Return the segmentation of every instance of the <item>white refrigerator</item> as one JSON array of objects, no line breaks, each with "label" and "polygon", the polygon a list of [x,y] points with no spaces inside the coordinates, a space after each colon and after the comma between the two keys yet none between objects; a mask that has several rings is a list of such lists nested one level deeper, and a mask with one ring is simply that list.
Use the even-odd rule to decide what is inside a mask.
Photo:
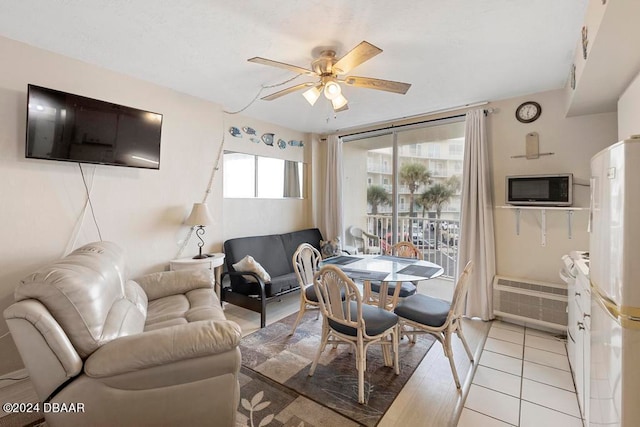
[{"label": "white refrigerator", "polygon": [[640,425],[640,138],[632,138],[614,144],[593,157],[591,163],[590,254],[591,314],[585,325],[590,332],[590,380],[588,420],[590,426],[627,427]]}]

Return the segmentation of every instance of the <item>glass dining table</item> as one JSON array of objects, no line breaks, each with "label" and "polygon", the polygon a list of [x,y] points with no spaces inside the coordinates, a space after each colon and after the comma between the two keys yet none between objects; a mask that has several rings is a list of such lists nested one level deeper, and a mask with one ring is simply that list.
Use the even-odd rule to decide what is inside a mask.
[{"label": "glass dining table", "polygon": [[[352,280],[363,283],[363,298],[366,303],[376,302],[380,308],[393,309],[398,301],[402,282],[414,282],[431,279],[442,275],[444,271],[442,267],[432,262],[410,258],[406,258],[388,255],[341,255],[322,260],[320,267],[327,265],[334,265],[341,269]],[[380,282],[380,288],[377,299],[372,298],[371,282]],[[392,295],[388,295],[389,283],[396,283],[395,290]]]}]

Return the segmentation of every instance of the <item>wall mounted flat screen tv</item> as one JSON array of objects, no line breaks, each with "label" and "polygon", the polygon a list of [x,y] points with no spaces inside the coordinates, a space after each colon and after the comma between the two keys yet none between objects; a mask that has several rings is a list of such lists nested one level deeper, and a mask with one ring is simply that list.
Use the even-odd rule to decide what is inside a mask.
[{"label": "wall mounted flat screen tv", "polygon": [[159,169],[162,115],[112,103],[29,84],[28,90],[27,126],[26,133],[26,158],[55,160],[154,169]]}]

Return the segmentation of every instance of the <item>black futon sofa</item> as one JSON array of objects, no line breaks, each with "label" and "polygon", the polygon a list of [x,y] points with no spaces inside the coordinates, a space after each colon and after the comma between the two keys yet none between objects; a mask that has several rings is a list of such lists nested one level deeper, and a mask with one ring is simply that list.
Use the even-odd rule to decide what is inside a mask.
[{"label": "black futon sofa", "polygon": [[[261,328],[265,326],[267,304],[288,293],[294,292],[300,289],[298,281],[294,271],[292,259],[294,253],[301,243],[309,243],[320,251],[320,243],[323,238],[318,228],[312,228],[289,233],[228,239],[224,244],[226,271],[223,275],[223,286],[221,290],[221,300],[260,313],[261,317]],[[244,272],[236,271],[232,266],[248,255],[252,256],[271,276],[271,281],[266,283],[257,275],[251,272]],[[250,282],[244,279],[243,275],[252,275],[258,282]],[[224,280],[228,276],[230,280]]]}]

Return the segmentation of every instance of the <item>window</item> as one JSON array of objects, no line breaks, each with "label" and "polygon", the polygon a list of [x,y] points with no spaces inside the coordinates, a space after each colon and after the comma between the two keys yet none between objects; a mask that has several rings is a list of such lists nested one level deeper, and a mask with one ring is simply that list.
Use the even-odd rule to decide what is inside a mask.
[{"label": "window", "polygon": [[451,157],[457,158],[461,158],[464,155],[464,151],[463,153],[464,148],[463,141],[462,142],[458,141],[452,141],[449,145],[449,153]]},{"label": "window", "polygon": [[305,169],[303,163],[242,153],[225,152],[223,159],[224,174],[223,179],[223,193],[225,198],[304,198],[304,173]]},{"label": "window", "polygon": [[[463,167],[465,123],[463,118],[456,117],[417,125],[380,130],[343,139],[343,149],[345,154],[343,196],[345,227],[353,225],[380,236],[383,249],[397,241],[409,239],[423,252],[425,258],[445,267],[444,277],[456,278],[457,239],[444,239],[442,231],[436,224],[459,225],[460,186],[456,184],[460,181]],[[426,180],[422,172],[428,172],[432,179]],[[370,186],[381,184],[380,188],[369,191]],[[373,158],[378,169],[367,167],[374,163]]]},{"label": "window", "polygon": [[425,145],[427,145],[427,157],[432,158],[440,158],[440,145],[435,143],[430,143]]}]

